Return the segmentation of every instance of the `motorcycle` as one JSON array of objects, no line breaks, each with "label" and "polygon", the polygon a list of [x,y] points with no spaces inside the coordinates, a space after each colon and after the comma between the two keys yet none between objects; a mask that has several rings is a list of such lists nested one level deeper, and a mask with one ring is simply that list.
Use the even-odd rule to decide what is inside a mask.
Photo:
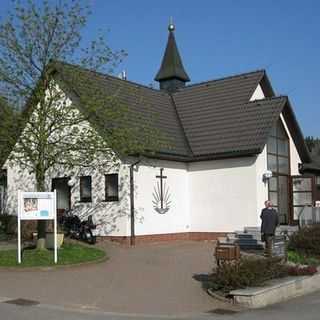
[{"label": "motorcycle", "polygon": [[87,220],[81,221],[79,217],[73,214],[71,210],[69,210],[62,215],[59,222],[61,225],[67,236],[73,239],[80,240],[88,243],[92,245],[96,243],[96,237],[92,231],[97,227],[93,222],[92,215],[88,216]]}]

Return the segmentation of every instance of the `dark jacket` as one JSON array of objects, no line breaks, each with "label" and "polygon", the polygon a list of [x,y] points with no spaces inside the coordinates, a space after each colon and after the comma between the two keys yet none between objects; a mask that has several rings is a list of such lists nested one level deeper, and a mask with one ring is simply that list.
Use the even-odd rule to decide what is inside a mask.
[{"label": "dark jacket", "polygon": [[276,227],[279,225],[278,215],[275,209],[271,208],[264,208],[261,213],[260,217],[262,221],[261,226],[261,233],[267,234],[274,235]]}]

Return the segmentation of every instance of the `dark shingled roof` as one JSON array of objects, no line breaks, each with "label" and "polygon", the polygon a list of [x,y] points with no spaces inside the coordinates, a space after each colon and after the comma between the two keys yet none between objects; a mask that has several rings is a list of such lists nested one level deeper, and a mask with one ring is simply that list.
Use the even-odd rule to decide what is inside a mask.
[{"label": "dark shingled roof", "polygon": [[130,108],[131,113],[135,119],[132,119],[132,123],[139,121],[151,120],[156,129],[162,133],[164,137],[172,146],[174,150],[161,150],[165,153],[171,153],[175,155],[188,156],[191,154],[188,144],[180,125],[176,110],[173,107],[171,98],[166,92],[157,90],[128,81],[122,80],[116,77],[111,76],[83,69],[76,66],[56,61],[55,65],[60,76],[67,81],[75,74],[80,79],[82,83],[78,83],[71,79],[74,89],[78,95],[89,95],[93,92],[103,92],[107,95],[114,96],[120,104],[122,103]]},{"label": "dark shingled roof", "polygon": [[64,79],[76,69],[82,73],[82,85],[79,84],[78,94],[90,94],[90,91],[97,87],[102,88],[107,94],[115,95],[133,111],[139,121],[151,117],[154,125],[164,136],[168,138],[172,146],[171,150],[160,150],[156,157],[184,161],[193,161],[245,155],[255,155],[262,151],[272,128],[283,112],[286,121],[290,122],[288,126],[297,146],[301,159],[306,162],[310,161],[303,137],[287,97],[273,97],[250,102],[250,98],[259,84],[263,87],[263,83],[268,83],[267,88],[272,96],[272,90],[264,70],[257,71],[202,83],[188,86],[173,93],[157,90],[128,81],[83,69],[76,66],[58,62],[57,69]]},{"label": "dark shingled roof", "polygon": [[[251,108],[246,105],[260,81],[264,75],[263,70],[242,75],[208,82],[190,86],[173,94],[174,100],[187,137],[194,155],[198,155],[226,152],[234,151],[242,149],[239,143],[238,137],[240,128],[244,122],[253,120],[256,121],[256,117],[251,110],[254,106],[250,104]],[[251,134],[251,131],[241,133],[243,134]],[[255,119],[251,119],[253,115]]]}]

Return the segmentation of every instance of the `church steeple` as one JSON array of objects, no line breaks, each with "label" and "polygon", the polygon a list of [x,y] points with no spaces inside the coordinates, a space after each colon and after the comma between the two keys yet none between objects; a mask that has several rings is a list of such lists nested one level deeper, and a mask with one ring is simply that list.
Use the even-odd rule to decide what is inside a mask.
[{"label": "church steeple", "polygon": [[186,82],[191,81],[185,70],[177,47],[174,34],[175,27],[171,20],[168,27],[169,33],[168,40],[164,55],[162,61],[160,69],[156,75],[155,80],[159,82],[161,90],[166,90],[172,92],[181,87],[184,87]]}]

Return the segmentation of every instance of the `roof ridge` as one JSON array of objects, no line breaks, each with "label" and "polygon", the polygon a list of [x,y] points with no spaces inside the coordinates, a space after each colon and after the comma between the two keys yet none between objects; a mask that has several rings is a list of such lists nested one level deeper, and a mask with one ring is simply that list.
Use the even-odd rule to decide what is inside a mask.
[{"label": "roof ridge", "polygon": [[[141,84],[131,80],[124,80],[117,77],[113,75],[101,72],[88,69],[77,64],[74,64],[67,62],[59,60],[55,60],[54,63],[58,63],[81,69],[85,71],[93,73],[103,77],[109,77],[118,81],[124,81],[130,84],[147,89],[160,93],[167,95],[167,92],[166,92],[162,90],[153,88],[143,84]],[[177,90],[177,92],[183,91],[189,88],[208,84],[215,82],[231,79],[245,76],[250,75],[256,73],[261,73],[265,74],[267,70],[263,69],[258,69],[252,71],[241,73],[231,75],[220,78],[208,80],[188,85],[184,87]]]},{"label": "roof ridge", "polygon": [[152,90],[159,93],[163,93],[167,95],[167,93],[158,89],[153,88],[146,85],[135,82],[131,80],[124,80],[113,75],[97,71],[91,70],[89,69],[76,64],[73,64],[71,63],[58,60],[56,60],[55,63],[58,63],[70,66],[71,67],[79,68],[83,70],[84,71],[90,72],[97,75],[108,78],[108,77],[116,80],[120,82],[120,81],[124,82],[140,87],[147,89]]},{"label": "roof ridge", "polygon": [[186,90],[186,89],[197,86],[205,85],[210,83],[215,82],[231,79],[241,77],[250,75],[256,73],[266,73],[266,70],[264,69],[258,69],[256,70],[238,74],[234,74],[229,76],[227,76],[220,78],[208,80],[192,84],[191,84],[179,89],[177,92]]}]

